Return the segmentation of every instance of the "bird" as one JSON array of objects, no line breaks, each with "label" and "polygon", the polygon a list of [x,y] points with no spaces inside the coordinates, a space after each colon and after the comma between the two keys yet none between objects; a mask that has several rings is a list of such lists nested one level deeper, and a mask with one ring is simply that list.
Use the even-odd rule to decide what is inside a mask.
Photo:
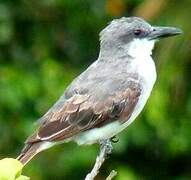
[{"label": "bird", "polygon": [[100,46],[100,51],[97,60],[92,63],[88,68],[72,81],[58,100],[38,121],[38,128],[25,142],[25,146],[17,158],[22,164],[26,164],[36,155],[42,151],[55,145],[68,142],[73,141],[80,145],[98,143],[104,140],[110,139],[129,126],[138,116],[144,107],[150,95],[156,80],[157,74],[155,64],[152,57],[152,52],[155,42],[166,37],[178,35],[182,33],[181,29],[175,27],[153,26],[143,19],[138,17],[120,17],[122,18],[112,20],[99,34]]}]

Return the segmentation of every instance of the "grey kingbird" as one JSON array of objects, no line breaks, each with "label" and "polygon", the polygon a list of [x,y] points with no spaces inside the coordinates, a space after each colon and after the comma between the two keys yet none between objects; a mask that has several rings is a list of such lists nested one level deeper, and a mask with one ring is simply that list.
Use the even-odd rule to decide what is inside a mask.
[{"label": "grey kingbird", "polygon": [[113,20],[106,28],[101,31],[100,36],[100,51],[98,59],[76,78],[71,83],[60,98],[39,121],[39,127],[34,134],[27,139],[25,146],[18,158],[24,165],[38,153],[56,144],[64,142],[75,141],[80,145],[85,144],[90,144],[111,138],[123,130],[132,123],[142,110],[146,103],[150,94],[156,79],[156,73],[155,64],[151,56],[153,47],[156,40],[166,37],[177,35],[183,33],[180,29],[172,27],[164,27],[152,26],[143,19],[136,17],[121,17],[123,18]]}]

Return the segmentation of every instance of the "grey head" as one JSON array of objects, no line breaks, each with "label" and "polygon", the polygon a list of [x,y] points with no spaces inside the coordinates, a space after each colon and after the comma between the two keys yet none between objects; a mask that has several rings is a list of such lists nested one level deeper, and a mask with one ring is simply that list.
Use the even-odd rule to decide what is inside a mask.
[{"label": "grey head", "polygon": [[152,26],[149,23],[142,19],[137,17],[121,17],[123,18],[113,20],[107,27],[100,32],[100,34],[101,50],[106,51],[104,50],[110,49],[111,52],[111,49],[117,49],[126,47],[135,40],[139,40],[139,42],[143,42],[143,43],[151,41],[153,41],[166,37],[177,35],[182,33],[183,32],[179,29],[174,27]]}]

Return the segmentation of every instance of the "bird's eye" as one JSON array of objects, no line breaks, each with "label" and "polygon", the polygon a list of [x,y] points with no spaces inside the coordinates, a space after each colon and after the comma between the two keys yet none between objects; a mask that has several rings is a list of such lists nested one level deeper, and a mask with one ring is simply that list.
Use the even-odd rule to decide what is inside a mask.
[{"label": "bird's eye", "polygon": [[134,32],[135,35],[138,36],[143,32],[139,29],[135,29]]}]

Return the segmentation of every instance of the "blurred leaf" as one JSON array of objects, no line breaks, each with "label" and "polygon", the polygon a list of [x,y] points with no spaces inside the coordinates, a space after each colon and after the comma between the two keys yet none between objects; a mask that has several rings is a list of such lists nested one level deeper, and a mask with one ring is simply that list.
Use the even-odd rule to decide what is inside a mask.
[{"label": "blurred leaf", "polygon": [[0,179],[3,180],[29,180],[29,178],[25,176],[22,176],[21,173],[23,166],[18,160],[10,158],[7,158],[0,160]]},{"label": "blurred leaf", "polygon": [[125,8],[126,8],[124,0],[107,0],[106,7],[106,12],[111,15],[114,16],[120,16],[125,12]]}]

